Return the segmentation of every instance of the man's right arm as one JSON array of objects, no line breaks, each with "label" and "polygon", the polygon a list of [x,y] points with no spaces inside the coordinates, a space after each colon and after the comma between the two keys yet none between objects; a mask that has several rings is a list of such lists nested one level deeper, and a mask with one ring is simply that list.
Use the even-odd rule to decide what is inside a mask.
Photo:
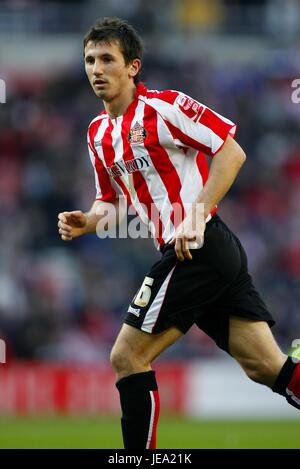
[{"label": "man's right arm", "polygon": [[[97,226],[106,210],[108,203],[100,200],[95,200],[90,210],[85,213],[79,210],[68,212],[67,211],[59,213],[58,218],[58,223],[59,233],[63,241],[69,241],[82,235],[96,232]],[[117,210],[119,207],[118,199],[117,199],[109,203],[114,205]],[[112,222],[117,224],[119,220],[119,216],[116,216]],[[116,214],[118,215],[118,211],[116,210]]]}]

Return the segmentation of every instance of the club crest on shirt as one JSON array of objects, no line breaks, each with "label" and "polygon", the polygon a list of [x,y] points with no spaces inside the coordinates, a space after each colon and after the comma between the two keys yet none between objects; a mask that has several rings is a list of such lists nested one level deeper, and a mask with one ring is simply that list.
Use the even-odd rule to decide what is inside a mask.
[{"label": "club crest on shirt", "polygon": [[147,136],[147,132],[145,128],[138,122],[137,121],[131,129],[128,135],[128,140],[131,145],[139,144],[143,143],[143,142]]}]

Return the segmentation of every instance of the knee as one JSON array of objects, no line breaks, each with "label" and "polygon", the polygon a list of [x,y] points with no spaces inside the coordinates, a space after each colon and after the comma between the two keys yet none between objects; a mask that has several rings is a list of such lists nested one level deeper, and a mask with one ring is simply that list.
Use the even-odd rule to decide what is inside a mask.
[{"label": "knee", "polygon": [[142,365],[140,357],[133,352],[129,346],[123,345],[118,344],[118,346],[114,345],[111,351],[110,357],[110,361],[113,368],[115,372],[118,376],[125,376],[137,372],[141,370]]},{"label": "knee", "polygon": [[113,347],[110,354],[110,362],[115,372],[118,373],[126,371],[130,365],[131,357],[126,348],[114,346]]},{"label": "knee", "polygon": [[266,385],[270,387],[272,386],[278,374],[278,370],[274,363],[270,360],[262,359],[260,360],[249,360],[241,364],[245,372],[250,379],[255,382]]}]

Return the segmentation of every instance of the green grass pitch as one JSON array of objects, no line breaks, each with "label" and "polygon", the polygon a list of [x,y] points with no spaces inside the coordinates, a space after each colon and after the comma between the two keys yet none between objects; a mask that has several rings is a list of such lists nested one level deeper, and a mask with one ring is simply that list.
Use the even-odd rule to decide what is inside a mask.
[{"label": "green grass pitch", "polygon": [[[212,421],[194,420],[177,417],[166,417],[162,416],[159,424],[157,438],[157,447],[162,449],[173,448],[226,449],[251,448],[300,448],[300,420],[284,421]],[[0,421],[0,448],[110,448],[117,449],[122,448],[122,444],[119,419],[115,417],[56,417],[25,417],[11,418],[1,416]]]}]

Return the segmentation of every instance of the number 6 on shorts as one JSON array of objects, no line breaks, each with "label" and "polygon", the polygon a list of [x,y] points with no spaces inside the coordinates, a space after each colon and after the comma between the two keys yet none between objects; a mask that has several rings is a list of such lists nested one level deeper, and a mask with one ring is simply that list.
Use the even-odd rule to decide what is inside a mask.
[{"label": "number 6 on shorts", "polygon": [[138,292],[134,300],[134,304],[140,307],[144,307],[147,306],[151,296],[151,287],[154,281],[154,279],[146,276],[143,282],[141,287]]}]

